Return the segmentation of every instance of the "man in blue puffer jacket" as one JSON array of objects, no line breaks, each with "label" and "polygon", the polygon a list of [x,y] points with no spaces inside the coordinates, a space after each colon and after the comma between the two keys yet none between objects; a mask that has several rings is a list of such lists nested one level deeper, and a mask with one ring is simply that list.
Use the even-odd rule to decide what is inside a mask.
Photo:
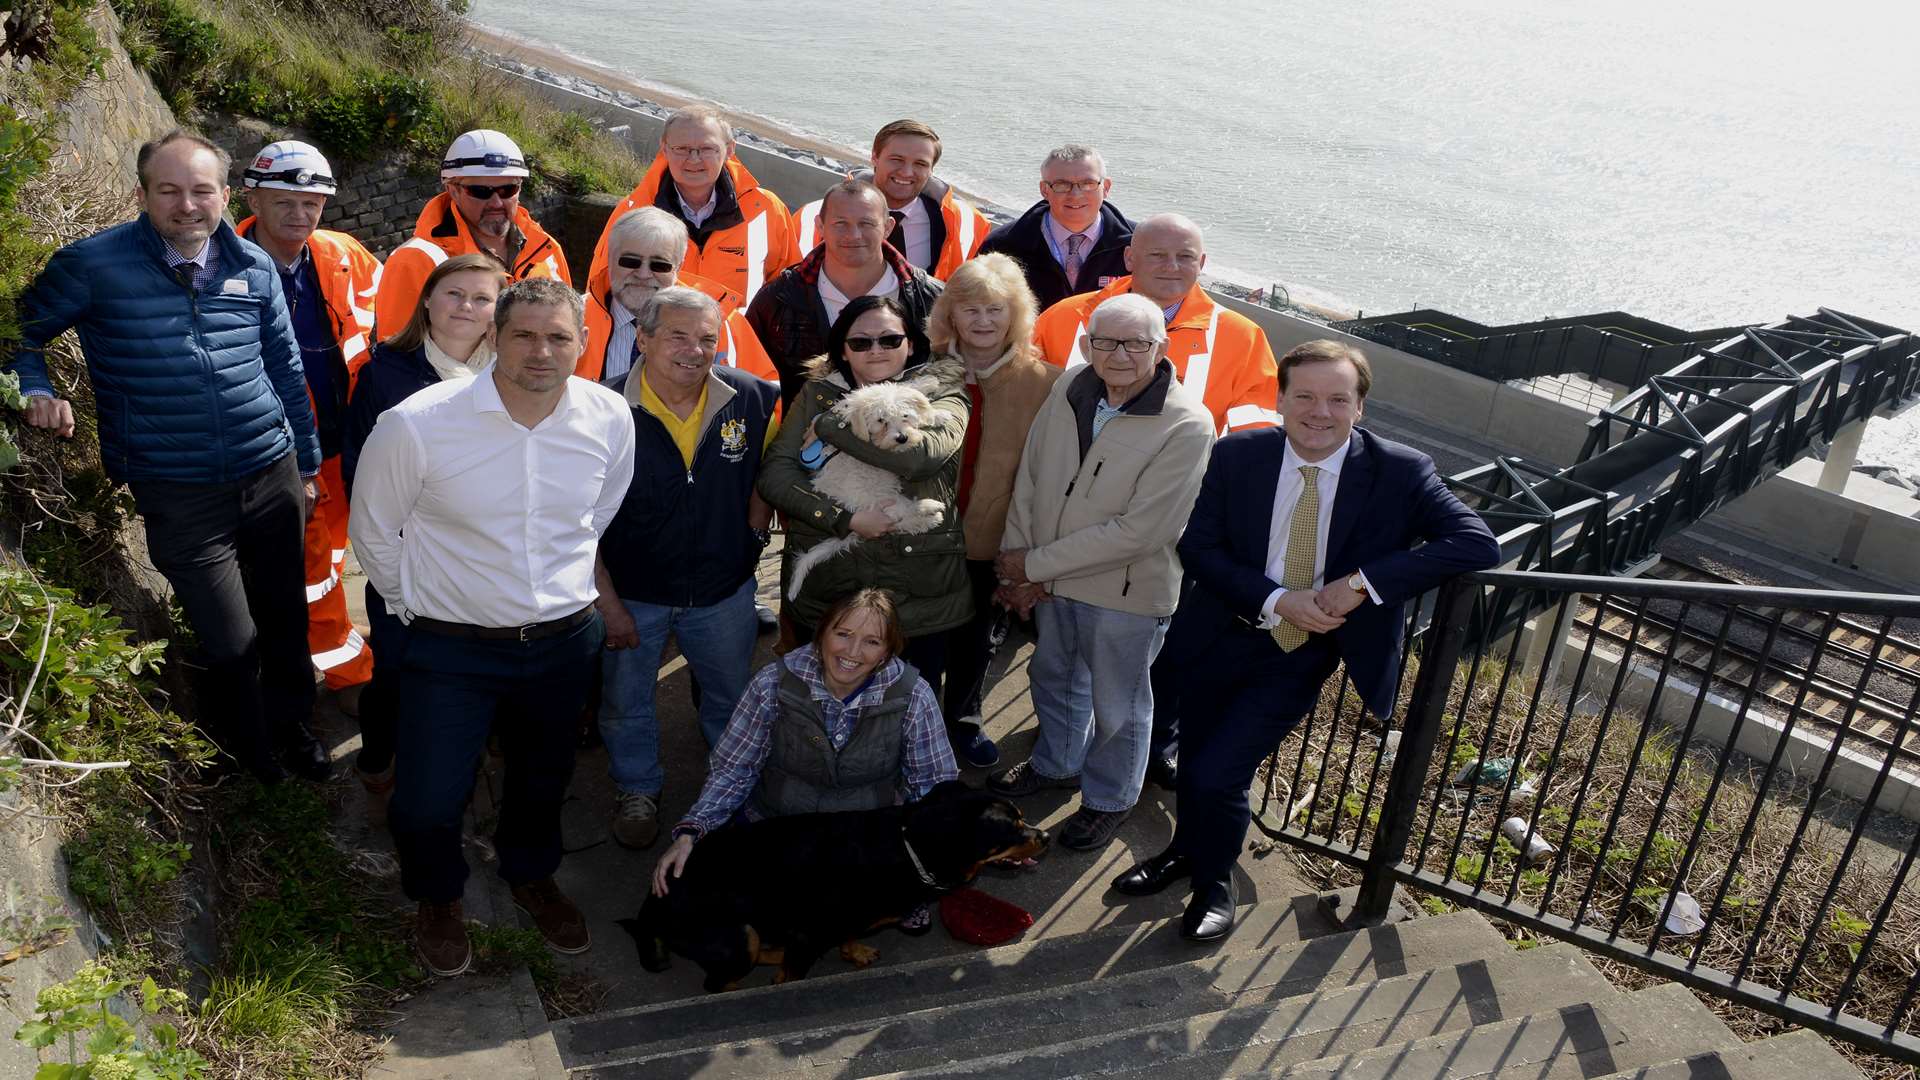
[{"label": "man in blue puffer jacket", "polygon": [[302,541],[305,519],[313,510],[320,452],[308,393],[278,274],[265,252],[240,238],[226,221],[228,155],[203,138],[177,130],[142,146],[138,155],[140,217],[58,250],[22,300],[22,341],[10,364],[28,396],[28,424],[72,436],[73,412],[50,383],[43,350],[59,333],[76,328],[94,388],[102,459],[110,479],[128,484],[145,525],[152,562],[170,581],[206,653],[208,672],[200,697],[202,728],[231,755],[268,782],[285,776],[281,762],[304,778],[324,779],[330,760],[307,726],[314,698],[314,675],[307,647]]}]

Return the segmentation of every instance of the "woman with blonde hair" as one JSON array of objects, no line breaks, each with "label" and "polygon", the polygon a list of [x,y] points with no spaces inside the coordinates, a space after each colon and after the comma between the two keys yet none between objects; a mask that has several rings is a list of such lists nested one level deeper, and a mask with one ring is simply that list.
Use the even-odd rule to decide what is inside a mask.
[{"label": "woman with blonde hair", "polygon": [[965,540],[967,572],[975,603],[973,621],[951,633],[943,704],[950,726],[972,728],[975,738],[954,741],[970,765],[983,768],[998,763],[998,749],[981,731],[985,675],[1006,628],[1007,612],[993,602],[997,585],[993,562],[999,551],[1015,479],[1029,427],[1062,370],[1042,360],[1031,339],[1038,306],[1018,263],[1004,254],[986,254],[964,263],[955,271],[929,315],[926,331],[934,356],[956,359],[963,365],[973,412],[963,448],[957,499]]}]

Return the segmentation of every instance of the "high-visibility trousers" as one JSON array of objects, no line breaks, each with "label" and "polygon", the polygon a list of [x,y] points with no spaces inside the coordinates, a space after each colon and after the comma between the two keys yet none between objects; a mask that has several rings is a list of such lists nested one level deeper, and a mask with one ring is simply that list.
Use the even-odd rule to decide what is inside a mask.
[{"label": "high-visibility trousers", "polygon": [[309,648],[314,667],[323,673],[327,687],[337,690],[368,682],[372,672],[373,657],[371,647],[354,626],[349,617],[343,578],[348,532],[348,505],[340,472],[340,460],[337,456],[324,459],[321,473],[315,480],[319,498],[314,516],[307,523],[304,539]]}]

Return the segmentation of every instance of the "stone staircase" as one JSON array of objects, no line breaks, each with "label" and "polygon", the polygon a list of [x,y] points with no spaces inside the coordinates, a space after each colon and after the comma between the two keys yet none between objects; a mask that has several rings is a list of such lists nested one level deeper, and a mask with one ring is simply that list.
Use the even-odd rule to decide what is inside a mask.
[{"label": "stone staircase", "polygon": [[1575,947],[1560,944],[1515,951],[1478,913],[1460,912],[1345,933],[1331,926],[1316,896],[1245,907],[1232,937],[1213,949],[1180,941],[1172,919],[1023,942],[962,956],[916,961],[599,1014],[553,1025],[566,1076],[586,1080],[941,1078],[1012,1080],[1109,1075],[1202,1080],[1256,1077],[1428,1080],[1618,1077],[1645,1080],[1858,1078],[1859,1074],[1823,1040],[1804,1030],[1745,1045],[1687,990],[1671,983],[1627,994],[1614,989]]}]

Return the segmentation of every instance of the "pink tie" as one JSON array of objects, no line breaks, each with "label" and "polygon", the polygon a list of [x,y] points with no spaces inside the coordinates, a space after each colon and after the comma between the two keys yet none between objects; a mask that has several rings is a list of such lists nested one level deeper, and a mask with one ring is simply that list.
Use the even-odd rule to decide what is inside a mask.
[{"label": "pink tie", "polygon": [[1077,287],[1077,280],[1084,261],[1079,249],[1087,242],[1084,234],[1076,233],[1067,237],[1067,252],[1063,267],[1070,288]]}]

